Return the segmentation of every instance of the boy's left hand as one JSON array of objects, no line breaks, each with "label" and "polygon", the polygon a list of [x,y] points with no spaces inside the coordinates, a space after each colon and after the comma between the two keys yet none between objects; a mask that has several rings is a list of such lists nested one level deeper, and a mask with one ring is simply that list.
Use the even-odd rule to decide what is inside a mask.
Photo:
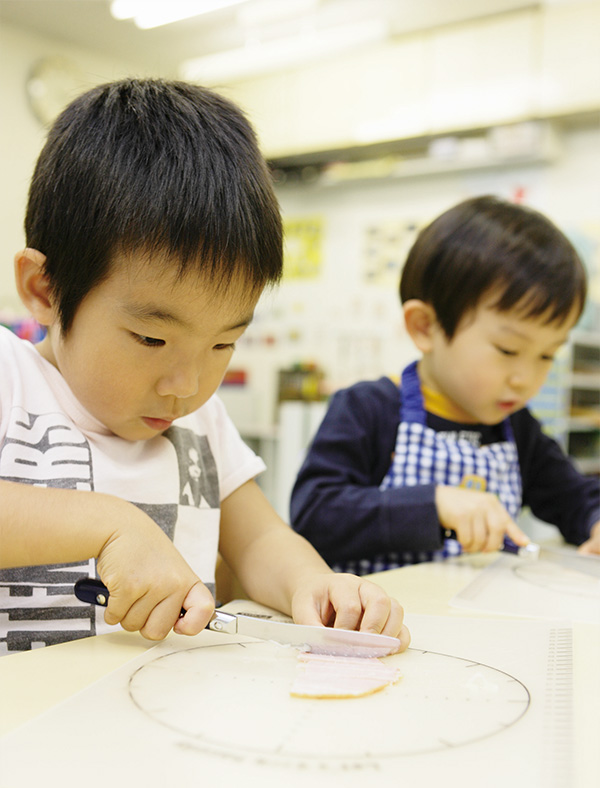
[{"label": "boy's left hand", "polygon": [[333,573],[314,574],[292,597],[292,613],[294,621],[299,624],[332,626],[338,628],[385,635],[399,638],[401,645],[399,651],[404,651],[410,643],[410,633],[403,623],[404,612],[398,601],[390,597],[376,584],[365,579],[351,574]]},{"label": "boy's left hand", "polygon": [[577,552],[584,554],[600,554],[600,520],[592,528],[590,534],[590,538],[580,545]]}]

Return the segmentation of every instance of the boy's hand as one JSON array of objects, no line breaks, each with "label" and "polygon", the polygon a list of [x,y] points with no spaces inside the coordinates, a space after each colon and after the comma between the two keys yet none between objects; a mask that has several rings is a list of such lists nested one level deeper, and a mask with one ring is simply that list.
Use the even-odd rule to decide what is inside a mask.
[{"label": "boy's hand", "polygon": [[215,609],[215,604],[213,596],[206,586],[201,582],[197,582],[190,590],[183,602],[182,607],[186,611],[184,616],[179,618],[173,629],[175,633],[186,635],[194,635],[203,630],[207,625]]},{"label": "boy's hand", "polygon": [[410,643],[410,635],[408,630],[403,624],[403,609],[395,599],[391,598],[376,584],[355,575],[336,573],[324,573],[311,576],[292,597],[292,613],[294,621],[299,624],[332,626],[338,628],[385,635],[399,638],[401,643],[400,651],[404,651]]},{"label": "boy's hand", "polygon": [[505,534],[520,547],[529,543],[529,538],[520,530],[501,503],[497,496],[491,493],[449,486],[440,485],[436,488],[435,499],[439,519],[442,526],[454,531],[460,544],[466,552],[487,552],[499,550],[502,546]]},{"label": "boy's hand", "polygon": [[599,521],[592,526],[589,539],[580,545],[577,552],[584,554],[600,554],[600,521]]},{"label": "boy's hand", "polygon": [[[131,504],[125,509],[121,508],[119,525],[104,545],[97,559],[98,574],[111,592],[104,620],[110,625],[119,623],[126,631],[138,631],[149,640],[161,640],[173,629],[182,634],[195,635],[205,627],[214,610],[214,601],[210,592],[200,581],[166,535],[144,512]],[[179,618],[182,607],[187,611],[184,617]]]}]

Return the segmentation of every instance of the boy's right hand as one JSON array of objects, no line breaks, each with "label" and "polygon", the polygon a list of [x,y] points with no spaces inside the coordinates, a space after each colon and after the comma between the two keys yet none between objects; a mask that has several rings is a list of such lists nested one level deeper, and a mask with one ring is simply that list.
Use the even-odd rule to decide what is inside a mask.
[{"label": "boy's right hand", "polygon": [[[161,529],[142,511],[133,505],[121,507],[119,524],[103,546],[97,558],[97,572],[111,593],[104,618],[107,624],[120,624],[126,631],[138,631],[149,640],[162,640],[173,628],[180,634],[195,635],[205,627],[214,611],[214,598]],[[179,618],[182,606],[186,611],[185,617]]]},{"label": "boy's right hand", "polygon": [[520,547],[528,544],[530,540],[516,524],[495,494],[458,487],[440,485],[436,487],[435,501],[441,526],[453,530],[459,543],[466,552],[489,552],[501,549],[505,534]]}]

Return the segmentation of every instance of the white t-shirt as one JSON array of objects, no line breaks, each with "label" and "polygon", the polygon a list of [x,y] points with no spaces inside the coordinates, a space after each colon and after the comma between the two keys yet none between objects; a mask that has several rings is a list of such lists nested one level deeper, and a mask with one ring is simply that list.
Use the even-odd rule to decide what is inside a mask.
[{"label": "white t-shirt", "polygon": [[[220,502],[266,468],[263,462],[243,441],[216,395],[194,413],[180,419],[164,433],[148,441],[127,441],[112,434],[78,402],[58,370],[41,356],[33,345],[0,326],[0,478],[35,486],[97,491],[115,495],[132,502],[148,514],[168,535],[199,577],[213,592],[219,533]],[[93,559],[89,563],[28,567],[0,570],[0,655],[110,631],[103,619],[104,609],[79,602],[73,594],[73,584],[79,577],[96,574]]]}]

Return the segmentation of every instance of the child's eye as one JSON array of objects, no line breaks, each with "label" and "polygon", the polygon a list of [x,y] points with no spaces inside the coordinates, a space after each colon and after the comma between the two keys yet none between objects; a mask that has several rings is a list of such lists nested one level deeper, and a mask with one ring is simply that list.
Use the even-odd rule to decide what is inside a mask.
[{"label": "child's eye", "polygon": [[518,352],[497,346],[496,345],[496,349],[502,354],[508,356],[516,356]]},{"label": "child's eye", "polygon": [[164,340],[150,337],[133,333],[132,335],[136,341],[146,347],[159,347],[164,346],[165,342]]},{"label": "child's eye", "polygon": [[554,356],[550,355],[542,355],[542,360],[546,362],[550,362],[550,363],[554,361]]},{"label": "child's eye", "polygon": [[216,350],[231,350],[231,351],[235,350],[235,343],[220,343],[214,346],[215,351]]}]

